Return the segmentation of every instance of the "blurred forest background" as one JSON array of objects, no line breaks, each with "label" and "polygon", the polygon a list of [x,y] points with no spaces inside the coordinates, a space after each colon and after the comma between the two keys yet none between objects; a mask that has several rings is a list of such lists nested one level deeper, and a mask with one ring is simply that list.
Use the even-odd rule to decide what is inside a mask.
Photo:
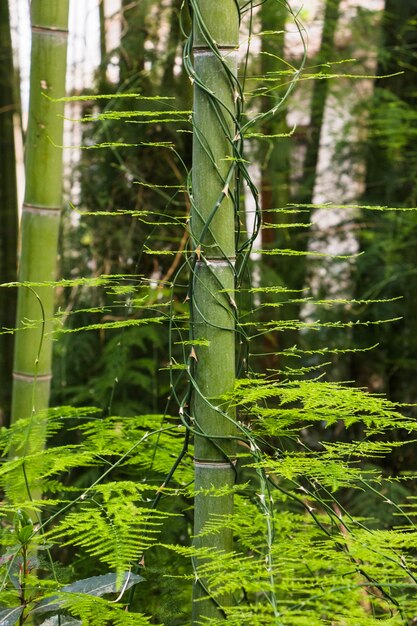
[{"label": "blurred forest background", "polygon": [[[345,383],[347,388],[360,388],[404,405],[400,411],[411,420],[415,418],[417,359],[417,150],[416,146],[417,48],[417,0],[290,0],[290,7],[304,26],[305,47],[285,3],[270,1],[256,3],[240,2],[243,16],[241,64],[247,119],[260,119],[244,139],[247,168],[258,187],[263,223],[255,242],[237,306],[263,329],[253,334],[245,353],[245,370],[286,382],[296,380]],[[74,282],[57,286],[51,406],[98,407],[104,416],[177,415],[177,398],[185,384],[181,372],[186,341],[181,325],[187,310],[187,266],[181,270],[189,246],[187,227],[190,205],[187,184],[192,148],[192,86],[183,63],[184,33],[189,31],[190,19],[182,0],[71,0],[67,95],[79,98],[65,104],[64,157],[64,200],[59,238],[58,277]],[[0,0],[0,284],[17,281],[18,221],[24,186],[23,157],[27,119],[29,2]],[[174,578],[162,583],[157,574],[183,555],[165,555],[157,547],[145,605],[153,623],[188,624],[187,593]],[[384,493],[385,500],[416,497],[415,482],[393,479],[415,472],[415,450],[412,445],[392,448],[386,456],[377,454],[368,462],[392,480]],[[363,437],[363,425],[322,419],[300,430],[301,442],[311,450],[321,450],[321,441],[350,443]],[[341,499],[359,519],[371,517],[370,526],[392,529],[397,512],[383,506],[379,495],[366,488],[351,497],[342,487]],[[0,414],[3,427],[10,424],[13,333],[0,334]],[[0,289],[0,327],[11,330],[16,324],[15,289]],[[64,554],[62,580],[100,573],[91,556],[84,554],[70,572],[69,556]],[[251,196],[242,186],[242,231],[251,230],[254,208]],[[163,542],[187,543],[189,534],[175,517]],[[72,487],[83,488],[99,469],[71,470]],[[100,99],[85,96],[142,93],[150,100],[129,100],[130,117],[122,116],[128,105],[122,98]],[[156,485],[159,467],[143,465],[142,470]],[[367,618],[382,619],[383,609],[375,616],[364,600],[358,599]],[[182,514],[189,526],[191,514],[183,494]],[[346,624],[321,615],[316,623]],[[391,435],[398,444],[405,434],[397,428]],[[134,322],[154,317],[159,321],[148,326]],[[169,593],[168,607],[160,602],[161,593]],[[356,615],[354,624],[374,623]],[[283,97],[296,74],[296,87]],[[261,114],[278,105],[274,117]],[[300,616],[284,624],[304,624]],[[173,390],[173,372],[179,371]],[[68,443],[61,432],[57,441]]]},{"label": "blurred forest background", "polygon": [[[328,375],[351,381],[404,402],[413,402],[414,352],[414,211],[404,210],[415,206],[415,156],[413,151],[415,26],[416,8],[412,1],[398,5],[376,0],[315,2],[294,6],[307,30],[307,65],[296,90],[274,118],[265,122],[264,134],[291,132],[289,138],[246,140],[251,173],[259,183],[264,224],[257,248],[291,248],[336,254],[367,252],[351,260],[338,262],[308,257],[263,258],[258,262],[267,284],[278,285],[316,299],[398,299],[391,303],[351,304],[330,311],[324,306],[303,304],[279,308],[279,315],[309,319],[377,320],[384,318],[400,318],[395,323],[354,328],[349,332],[303,330],[300,337],[286,332],[274,338],[281,350],[301,340],[303,349],[318,345],[368,347],[378,344],[378,350],[334,357]],[[156,281],[169,280],[179,260],[168,256],[144,255],[144,247],[176,250],[184,246],[183,229],[157,225],[168,205],[174,207],[180,220],[188,215],[187,196],[182,190],[192,155],[187,113],[172,120],[140,124],[119,122],[95,124],[66,122],[65,149],[65,198],[60,249],[60,277],[131,273],[136,268]],[[192,102],[191,84],[182,66],[181,2],[89,2],[71,4],[68,76],[68,95],[136,92],[175,97],[175,110],[190,111]],[[125,375],[116,376],[118,353],[107,344],[118,340],[95,332],[63,339],[56,345],[54,380],[54,404],[90,394],[104,406],[117,376],[113,400],[139,411],[137,386],[142,380],[144,396],[149,392],[147,377],[158,380],[158,361],[164,350],[154,344],[155,358],[121,363]],[[11,282],[16,276],[14,258],[17,204],[12,163],[21,164],[28,94],[29,30],[28,2],[11,2],[14,74],[11,70],[11,40],[2,36],[2,186],[3,199],[1,260],[2,282]],[[249,110],[258,111],[280,97],[279,73],[300,62],[303,51],[298,35],[290,26],[286,9],[267,4],[256,8],[247,82]],[[104,304],[103,295],[78,288],[60,293],[60,307],[70,324],[86,325],[89,315],[69,316],[85,299],[98,298],[94,304]],[[131,143],[173,141],[177,154],[152,147],[82,151],[77,148],[105,140]],[[119,212],[136,208],[147,211],[152,207],[155,223],[145,224],[136,218],[122,215],[110,220],[81,214],[96,211]],[[98,103],[67,103],[66,117],[76,119],[97,110]],[[2,293],[2,327],[14,327],[10,293]],[[9,30],[7,3],[3,3],[2,32]],[[2,385],[2,412],[6,417],[8,385]],[[272,211],[293,206],[294,215]],[[6,132],[13,122],[15,145]],[[90,391],[84,386],[85,372],[89,371]],[[22,167],[17,178],[23,196]],[[383,212],[371,209],[382,206],[397,209]],[[300,207],[299,204],[331,205],[327,207]],[[2,359],[13,351],[9,348],[1,350]],[[145,399],[146,406],[154,406],[156,399]],[[2,361],[5,376],[11,364]],[[175,184],[179,190],[173,195],[168,189]]]}]

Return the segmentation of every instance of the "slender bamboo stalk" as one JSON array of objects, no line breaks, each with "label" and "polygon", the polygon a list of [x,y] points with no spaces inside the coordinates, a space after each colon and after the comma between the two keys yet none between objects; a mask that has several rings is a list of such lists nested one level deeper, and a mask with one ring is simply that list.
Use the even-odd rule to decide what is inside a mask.
[{"label": "slender bamboo stalk", "polygon": [[[21,226],[21,254],[19,266],[19,282],[40,283],[55,280],[60,211],[62,200],[62,149],[58,147],[63,141],[63,103],[53,103],[48,98],[63,97],[65,90],[65,81],[69,0],[32,0],[31,8],[32,28],[32,42],[29,117],[25,155],[26,185]],[[51,333],[54,308],[54,290],[52,286],[35,286],[33,290],[23,287],[19,288],[18,298],[17,327],[21,329],[16,334],[14,361],[14,374],[12,410],[12,422],[48,407],[51,375],[52,341]],[[29,452],[32,445],[43,445],[29,440]]]},{"label": "slender bamboo stalk", "polygon": [[120,47],[120,80],[121,84],[140,84],[145,80],[143,75],[145,56],[144,51],[144,47],[148,32],[149,15],[152,7],[153,0],[140,0],[136,2],[129,0],[122,0],[122,35]]},{"label": "slender bamboo stalk", "polygon": [[[14,86],[14,74],[8,1],[2,1],[0,5],[0,137],[1,147],[0,170],[0,284],[16,281],[17,265],[17,247],[18,213],[17,186],[15,160],[14,123],[13,118],[16,111],[16,102]],[[9,419],[10,412],[13,356],[13,335],[4,333],[0,338],[0,425]],[[0,327],[13,328],[16,314],[16,291],[9,289],[0,289]]]},{"label": "slender bamboo stalk", "polygon": [[[278,213],[273,210],[286,207],[290,201],[291,137],[269,138],[268,143],[262,142],[261,155],[262,176],[261,181],[261,203],[263,215],[263,227],[261,231],[262,248],[280,247],[287,248],[292,235],[291,216],[286,213]],[[261,6],[260,13],[263,34],[261,41],[262,48],[261,63],[261,75],[265,77],[272,76],[274,72],[286,70],[284,38],[286,23],[290,14],[287,6],[273,0],[268,0]],[[278,264],[275,256],[263,255],[256,271],[266,280],[271,280],[271,271],[275,273],[283,283],[292,274],[294,262],[293,257],[280,257]],[[286,135],[289,131],[286,118],[286,106],[278,109],[275,115],[266,119],[262,126],[262,132],[266,135]],[[271,83],[266,83],[268,89],[267,96],[262,99],[262,109],[264,113],[274,107],[279,106],[282,94],[279,90],[271,89]],[[296,343],[296,332],[288,330],[279,334],[279,350],[283,351]],[[293,319],[294,307],[287,305],[280,310],[281,318]],[[264,356],[264,368],[268,369],[277,365],[277,356]],[[271,337],[267,334],[264,339],[265,345],[265,353],[271,352]],[[267,224],[276,224],[281,223],[281,228],[267,228]],[[280,366],[285,365],[285,357],[280,356]],[[274,31],[270,31],[272,25]]]},{"label": "slender bamboo stalk", "polygon": [[[278,140],[270,139],[267,144],[263,143],[262,161],[261,202],[262,210],[266,211],[287,206],[290,199],[289,195],[290,181],[290,137],[283,137]],[[263,77],[271,76],[273,72],[284,69],[284,62],[281,67],[279,60],[284,58],[284,35],[286,22],[289,12],[286,6],[278,2],[268,0],[261,7],[262,40],[261,73]],[[279,109],[276,114],[265,121],[261,131],[266,135],[284,134],[289,132],[286,120],[286,109]],[[276,240],[277,230],[265,228],[265,223],[273,223],[279,220],[276,213],[266,213],[263,218],[264,226],[261,232],[263,247],[277,244]],[[273,90],[262,100],[262,111],[266,112],[279,104],[281,94]],[[272,25],[275,32],[269,32]]]},{"label": "slender bamboo stalk", "polygon": [[167,44],[167,56],[165,62],[165,68],[163,73],[162,84],[165,92],[168,93],[175,90],[176,77],[175,72],[175,62],[178,44],[181,39],[181,33],[180,16],[182,0],[172,0],[171,4],[170,27]]},{"label": "slender bamboo stalk", "polygon": [[106,11],[105,0],[100,0],[98,5],[99,17],[99,37],[100,59],[100,64],[98,70],[98,81],[99,93],[105,93],[107,82],[107,66],[108,62],[107,55],[107,44],[106,21]]},{"label": "slender bamboo stalk", "polygon": [[[206,341],[208,345],[196,345],[192,413],[197,434],[195,438],[195,545],[227,553],[232,550],[232,535],[226,524],[214,534],[206,535],[200,533],[209,521],[229,516],[233,513],[234,443],[229,437],[235,433],[232,413],[219,408],[219,397],[233,389],[235,376],[235,347],[233,291],[235,250],[234,209],[232,198],[234,166],[231,161],[236,132],[235,124],[237,60],[237,49],[239,38],[239,17],[236,0],[192,0],[194,32],[193,48],[194,64],[194,124],[191,225],[193,242],[196,250],[196,260],[192,282],[192,337]],[[224,595],[214,598],[206,580],[198,571],[205,562],[197,559],[193,609],[193,624],[201,624],[208,619],[225,617],[224,608],[231,604],[231,598]],[[223,489],[221,497],[215,492]]]}]

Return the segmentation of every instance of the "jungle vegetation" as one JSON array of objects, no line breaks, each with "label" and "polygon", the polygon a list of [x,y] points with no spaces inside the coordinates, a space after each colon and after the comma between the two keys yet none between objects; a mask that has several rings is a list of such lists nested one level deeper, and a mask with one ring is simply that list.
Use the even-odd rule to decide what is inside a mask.
[{"label": "jungle vegetation", "polygon": [[[31,0],[32,41],[28,111],[23,109],[10,14],[18,0],[0,1],[0,491],[0,626],[128,626],[132,625],[331,626],[410,625],[417,623],[416,340],[417,289],[415,104],[417,89],[417,1],[318,0],[305,7],[295,0],[98,0],[94,2],[99,53],[93,83],[66,91],[69,12],[82,0]],[[24,140],[26,185],[22,209],[18,209],[16,136]]]}]

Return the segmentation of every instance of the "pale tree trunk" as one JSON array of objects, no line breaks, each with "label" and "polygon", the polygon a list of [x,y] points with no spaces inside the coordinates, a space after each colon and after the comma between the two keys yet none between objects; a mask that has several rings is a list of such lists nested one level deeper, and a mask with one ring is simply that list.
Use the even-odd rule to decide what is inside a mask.
[{"label": "pale tree trunk", "polygon": [[[311,204],[313,197],[319,154],[320,140],[327,97],[329,89],[329,81],[325,79],[316,79],[314,82],[310,109],[311,114],[307,138],[307,144],[305,156],[303,163],[302,174],[301,202]],[[334,40],[339,16],[341,0],[327,0],[325,7],[322,37],[320,49],[316,62],[318,66],[317,71],[325,71],[321,66],[326,63],[333,61],[335,47]]]},{"label": "pale tree trunk", "polygon": [[[345,12],[341,14],[335,40],[340,55],[356,59],[353,72],[370,78],[350,79],[339,79],[329,84],[325,110],[322,116],[322,131],[319,149],[314,191],[312,198],[313,203],[319,205],[334,203],[337,207],[315,209],[311,216],[312,225],[307,249],[313,253],[336,255],[355,255],[359,250],[357,223],[359,215],[357,209],[345,207],[357,204],[364,193],[365,185],[365,156],[361,156],[357,146],[362,145],[367,141],[367,103],[372,100],[375,83],[373,77],[377,72],[377,53],[380,34],[383,0],[347,0],[344,4]],[[325,257],[318,260],[310,259],[308,271],[308,284],[314,297],[319,298],[350,300],[353,296],[355,287],[353,278],[356,262],[355,258],[337,260]],[[345,307],[338,307],[326,313],[312,304],[303,305],[302,317],[309,321],[318,317],[323,321],[345,320]],[[329,379],[344,380],[350,377],[349,360],[346,356],[342,357],[332,356],[332,364],[328,372]],[[327,338],[329,348],[340,346],[341,335],[334,331]],[[360,11],[368,8],[366,28]],[[349,329],[343,329],[344,343],[351,332]],[[343,137],[344,149],[340,148]],[[338,204],[345,206],[338,208]]]},{"label": "pale tree trunk", "polygon": [[[14,133],[14,115],[16,111],[14,83],[14,74],[9,9],[7,0],[0,3],[0,141],[1,147],[0,170],[0,283],[8,283],[16,280],[17,258],[18,208]],[[13,336],[9,334],[0,334],[0,425],[7,420],[10,413],[12,378],[13,348]],[[0,328],[13,328],[15,323],[16,307],[16,293],[14,289],[1,288],[0,293]]]},{"label": "pale tree trunk", "polygon": [[[307,134],[306,149],[302,166],[300,186],[297,200],[302,204],[311,204],[313,200],[319,156],[320,141],[326,104],[329,88],[329,80],[323,79],[316,79],[313,84],[310,108],[310,119]],[[334,39],[339,17],[341,0],[326,0],[323,21],[323,28],[320,49],[315,61],[316,70],[312,71],[323,72],[327,71],[321,65],[334,60],[335,46]],[[300,256],[297,260],[293,277],[291,288],[297,290],[302,290],[306,283],[306,257]],[[307,248],[309,234],[306,227],[292,229],[292,238],[291,246],[298,251],[305,252]],[[297,222],[308,225],[311,219],[311,209],[297,214]],[[298,318],[299,308],[296,304],[292,313],[293,318]]]},{"label": "pale tree trunk", "polygon": [[[19,282],[42,283],[55,280],[57,264],[57,247],[62,196],[62,151],[64,103],[53,103],[49,98],[64,97],[65,88],[68,12],[69,0],[31,0],[32,40],[29,115],[25,156],[26,184],[21,227],[21,255],[19,265]],[[54,286],[35,286],[31,288],[20,287],[18,293],[17,329],[23,329],[27,323],[29,328],[17,331],[15,339],[13,396],[12,405],[12,422],[29,417],[38,411],[48,407],[51,376],[53,314],[54,310]],[[36,446],[42,446],[44,442],[34,441],[29,435],[23,452],[28,453]]]},{"label": "pale tree trunk", "polygon": [[[232,488],[235,476],[233,463],[234,443],[229,437],[235,433],[233,417],[219,401],[219,397],[233,389],[235,374],[235,315],[233,298],[235,247],[233,192],[234,166],[231,161],[236,132],[235,125],[236,98],[238,93],[236,79],[237,71],[239,28],[238,9],[234,0],[192,0],[194,28],[193,54],[194,58],[194,125],[191,227],[193,244],[196,254],[191,286],[192,338],[208,342],[206,346],[197,343],[195,348],[192,413],[195,432],[195,545],[200,548],[212,548],[221,553],[229,553],[232,548],[232,532],[225,526],[211,535],[200,535],[208,522],[230,516],[233,511],[233,495],[226,487]],[[225,617],[224,609],[232,602],[229,596],[214,597],[215,588],[209,589],[207,580],[199,575],[199,569],[204,563],[197,559],[193,609],[193,624],[198,625],[208,619]],[[222,489],[224,495],[215,494],[216,489]]]},{"label": "pale tree trunk", "polygon": [[[310,106],[310,117],[306,141],[304,157],[302,161],[299,185],[291,201],[295,201],[301,204],[312,204],[319,157],[320,140],[329,87],[329,80],[323,79],[315,79],[313,85]],[[285,287],[293,291],[295,300],[302,297],[302,291],[307,285],[307,259],[303,254],[307,251],[309,239],[309,224],[311,220],[312,209],[310,208],[296,214],[292,217],[284,214],[284,219],[290,224],[294,221],[300,225],[291,227],[286,230],[280,230],[281,239],[279,247],[292,249],[302,254],[296,257],[283,257],[280,261],[280,274]],[[335,37],[340,11],[341,0],[326,0],[324,3],[323,26],[319,51],[314,59],[312,72],[327,72],[323,64],[335,60]],[[288,330],[280,339],[279,350],[285,350],[296,344],[302,343],[299,330]],[[301,313],[301,305],[297,302],[288,303],[282,308],[285,319],[299,321]],[[283,366],[288,362],[281,356]],[[292,359],[289,364],[293,363]]]}]

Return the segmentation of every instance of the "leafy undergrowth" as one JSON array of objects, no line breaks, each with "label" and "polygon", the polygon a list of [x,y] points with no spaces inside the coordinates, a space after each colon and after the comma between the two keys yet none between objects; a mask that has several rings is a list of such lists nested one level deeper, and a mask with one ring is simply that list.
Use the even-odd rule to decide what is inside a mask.
[{"label": "leafy undergrowth", "polygon": [[[189,590],[196,558],[200,561],[198,575],[204,578],[215,603],[230,593],[234,599],[233,607],[222,607],[229,624],[334,625],[411,624],[417,612],[415,547],[417,534],[413,474],[388,476],[380,461],[395,448],[412,444],[417,426],[387,400],[346,385],[310,380],[282,383],[272,379],[256,378],[238,381],[233,396],[224,400],[237,406],[238,447],[234,516],[213,516],[202,532],[213,537],[230,527],[236,540],[234,552],[220,555],[215,548],[199,549],[192,545],[191,515],[193,492],[192,448],[183,449],[187,428],[176,418],[159,415],[105,417],[93,409],[55,408],[19,422],[1,434],[3,461],[0,477],[8,502],[3,508],[1,622],[6,626],[35,617],[44,626],[59,624],[183,624],[189,622],[190,603]],[[34,438],[43,437],[46,430],[49,443],[45,451],[34,453]],[[322,437],[311,445],[309,438],[314,424],[320,424]],[[61,430],[70,432],[71,444],[57,445]],[[336,426],[342,434],[338,442],[327,436]],[[28,431],[31,435],[30,454],[24,453]],[[401,431],[402,442],[393,438]]]}]

